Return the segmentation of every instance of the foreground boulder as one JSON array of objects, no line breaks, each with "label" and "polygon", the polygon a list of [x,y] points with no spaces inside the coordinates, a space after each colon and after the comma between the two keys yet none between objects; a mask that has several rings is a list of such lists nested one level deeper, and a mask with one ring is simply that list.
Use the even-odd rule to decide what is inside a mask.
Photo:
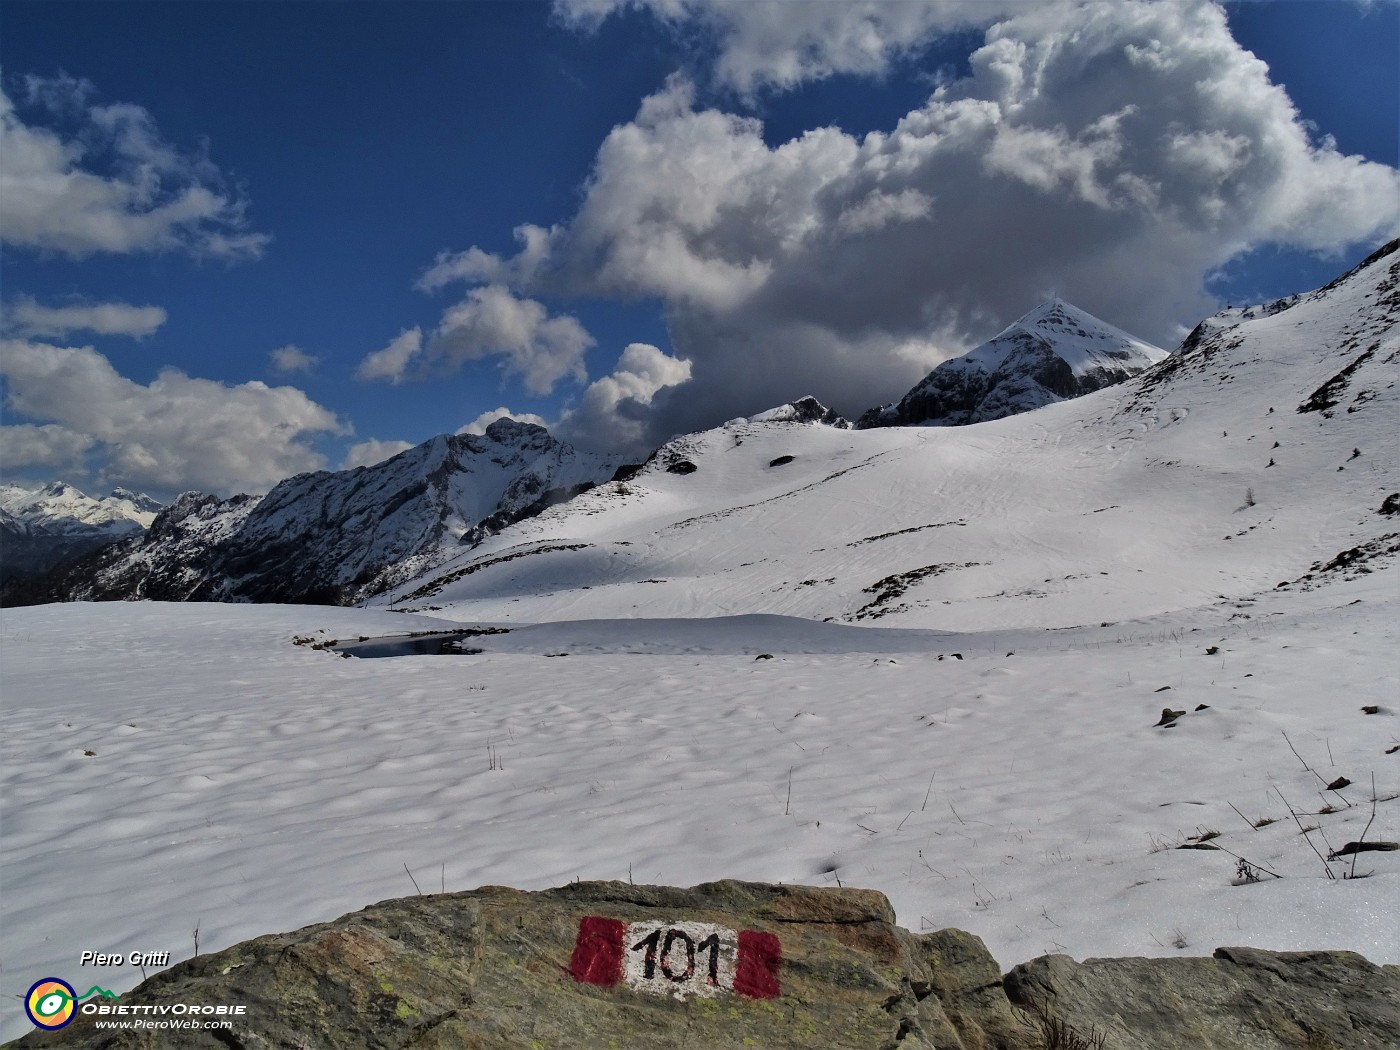
[{"label": "foreground boulder", "polygon": [[[87,1000],[64,1030],[26,1035],[17,1046],[268,1048],[650,1048],[938,1048],[942,1050],[1032,1050],[1043,1047],[1394,1047],[1400,1034],[1400,972],[1347,953],[1274,953],[1225,948],[1213,959],[1073,961],[1057,955],[1018,967],[1006,980],[978,937],[952,929],[918,936],[895,925],[889,901],[875,891],[723,882],[682,889],[610,883],[581,883],[533,894],[500,887],[391,901],[294,933],[263,937],[175,965],[113,1001]],[[168,1025],[116,1031],[96,1025],[121,1020],[188,1025],[200,1009],[244,1008],[217,1032]]]},{"label": "foreground boulder", "polygon": [[1247,1048],[1307,1048],[1311,1050],[1355,1050],[1400,1047],[1400,967],[1377,967],[1353,952],[1329,951],[1277,953],[1248,948],[1219,948],[1212,958],[1128,959],[1091,959],[1079,964],[1064,955],[1042,957],[1013,969],[1005,978],[1005,991],[1014,1002],[1037,1005],[1067,1028],[1103,1035],[1103,1047],[1141,1047],[1155,1050],[1243,1050]]}]

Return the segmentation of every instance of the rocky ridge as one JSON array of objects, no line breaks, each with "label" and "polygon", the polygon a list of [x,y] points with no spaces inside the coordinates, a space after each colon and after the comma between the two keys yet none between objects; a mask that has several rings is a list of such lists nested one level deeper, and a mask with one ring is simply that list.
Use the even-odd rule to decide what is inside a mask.
[{"label": "rocky ridge", "polygon": [[227,500],[201,493],[185,493],[159,514],[145,533],[66,566],[24,591],[6,594],[11,605],[58,600],[271,601],[344,605],[382,591],[508,525],[609,478],[617,464],[557,441],[542,427],[505,418],[492,423],[483,435],[442,435],[376,465],[344,471],[307,473],[282,481],[264,496],[237,495]]}]

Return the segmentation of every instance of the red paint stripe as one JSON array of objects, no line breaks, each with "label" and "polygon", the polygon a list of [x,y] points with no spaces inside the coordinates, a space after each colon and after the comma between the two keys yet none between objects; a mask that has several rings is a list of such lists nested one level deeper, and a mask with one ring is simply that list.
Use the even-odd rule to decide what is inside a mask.
[{"label": "red paint stripe", "polygon": [[764,999],[777,998],[780,994],[778,975],[782,961],[781,946],[777,936],[766,932],[751,930],[741,930],[738,934],[738,951],[737,964],[733,987],[736,992],[749,998]]},{"label": "red paint stripe", "polygon": [[570,972],[576,981],[610,987],[620,982],[622,977],[625,933],[625,924],[617,920],[587,915],[580,920],[576,943],[571,959]]}]

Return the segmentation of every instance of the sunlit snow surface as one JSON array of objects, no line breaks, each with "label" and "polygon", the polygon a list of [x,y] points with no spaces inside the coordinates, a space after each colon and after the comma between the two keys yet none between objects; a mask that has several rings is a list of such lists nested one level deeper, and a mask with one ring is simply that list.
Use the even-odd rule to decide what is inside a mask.
[{"label": "sunlit snow surface", "polygon": [[[772,660],[749,655],[759,635],[750,622],[670,624],[666,654],[631,654],[623,626],[611,638],[582,626],[571,635],[555,626],[532,652],[356,661],[290,642],[322,628],[334,638],[408,628],[403,617],[381,612],[257,606],[67,605],[5,613],[4,1035],[26,1030],[14,995],[48,974],[76,979],[79,951],[171,950],[173,960],[219,948],[258,934],[295,928],[415,890],[405,865],[424,892],[499,883],[537,889],[584,878],[687,885],[724,877],[880,888],[912,930],[955,925],[981,935],[1004,967],[1048,951],[1084,956],[1202,954],[1220,945],[1356,949],[1377,962],[1400,962],[1400,853],[1363,853],[1357,881],[1328,881],[1277,792],[1321,827],[1334,848],[1360,836],[1373,770],[1382,797],[1395,791],[1395,701],[1393,588],[1375,577],[1290,599],[1287,612],[1232,626],[1218,609],[1103,629],[947,638],[924,652],[783,652],[831,647],[821,628],[784,626]],[[1209,828],[1219,844],[1285,877],[1237,887],[1228,852],[1162,849]],[[1349,776],[1352,808],[1318,818],[1321,782],[1290,751],[1283,732],[1323,779]],[[1400,839],[1400,803],[1385,802],[1367,838]],[[1173,729],[1153,728],[1164,705],[1188,711]],[[101,973],[118,990],[141,979],[127,967]],[[1229,807],[1276,822],[1256,831]]]},{"label": "sunlit snow surface", "polygon": [[[1400,964],[1400,852],[1368,852],[1327,866],[1317,855],[1359,839],[1380,797],[1366,841],[1400,841],[1400,610],[1396,515],[1381,512],[1396,491],[1397,266],[1386,264],[1280,313],[1245,322],[1175,369],[1036,412],[975,427],[854,432],[813,425],[746,421],[674,442],[643,471],[506,530],[365,609],[120,603],[7,610],[1,614],[0,838],[1,1036],[27,1030],[16,996],[41,977],[79,978],[79,952],[169,951],[178,959],[251,937],[322,921],[384,898],[494,883],[536,889],[588,878],[687,885],[723,877],[879,888],[911,930],[956,926],[981,935],[1004,968],[1048,951],[1078,956],[1207,954],[1220,945],[1355,949],[1374,961]],[[512,632],[468,639],[482,654],[359,660],[296,644],[461,625],[506,625]],[[1346,369],[1334,409],[1297,412],[1304,403]],[[1281,877],[1236,886],[1238,856]],[[100,972],[118,992],[141,979],[135,969]],[[1331,572],[1314,571],[1345,550],[1372,551]],[[1171,848],[1209,834],[1216,851]],[[1164,707],[1184,712],[1172,728],[1156,726]]]}]

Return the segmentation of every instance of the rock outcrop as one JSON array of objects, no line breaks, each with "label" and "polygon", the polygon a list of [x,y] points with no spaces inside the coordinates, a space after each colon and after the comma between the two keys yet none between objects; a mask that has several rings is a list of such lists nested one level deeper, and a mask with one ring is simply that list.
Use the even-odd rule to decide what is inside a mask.
[{"label": "rock outcrop", "polygon": [[[603,882],[530,893],[499,887],[391,901],[293,933],[263,937],[179,963],[114,1000],[85,1000],[66,1029],[22,1037],[19,1047],[391,1048],[707,1048],[938,1048],[942,1050],[1033,1050],[1048,1046],[1171,1048],[1395,1047],[1400,1036],[1400,972],[1349,953],[1275,953],[1222,948],[1213,959],[1075,961],[1054,955],[1018,967],[1005,979],[980,939],[955,929],[917,935],[896,926],[889,902],[877,891],[723,882],[682,889]],[[199,1008],[243,1007],[226,1028],[98,1028],[98,1023],[210,1020]]]},{"label": "rock outcrop", "polygon": [[1355,953],[1336,951],[1278,953],[1239,947],[1217,949],[1212,958],[1125,959],[1090,959],[1080,963],[1061,955],[1042,957],[1014,968],[1003,983],[1008,997],[1021,1006],[1035,1006],[1075,1031],[1101,1034],[1104,1046],[1160,1050],[1273,1050],[1280,1047],[1313,1050],[1378,1050],[1400,1046],[1400,967],[1377,967]]}]

